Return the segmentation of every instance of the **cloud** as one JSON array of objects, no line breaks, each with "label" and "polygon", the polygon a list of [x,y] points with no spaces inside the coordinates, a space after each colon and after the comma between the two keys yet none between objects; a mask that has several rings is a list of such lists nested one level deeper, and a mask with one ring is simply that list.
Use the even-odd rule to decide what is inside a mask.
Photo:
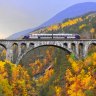
[{"label": "cloud", "polygon": [[5,34],[0,33],[0,39],[4,39],[8,36],[5,36]]}]

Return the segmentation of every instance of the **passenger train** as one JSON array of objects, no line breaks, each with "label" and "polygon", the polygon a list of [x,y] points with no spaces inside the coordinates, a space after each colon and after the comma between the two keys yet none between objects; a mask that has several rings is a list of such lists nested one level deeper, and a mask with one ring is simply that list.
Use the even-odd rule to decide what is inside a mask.
[{"label": "passenger train", "polygon": [[78,34],[31,34],[24,36],[23,39],[80,39],[80,35]]}]

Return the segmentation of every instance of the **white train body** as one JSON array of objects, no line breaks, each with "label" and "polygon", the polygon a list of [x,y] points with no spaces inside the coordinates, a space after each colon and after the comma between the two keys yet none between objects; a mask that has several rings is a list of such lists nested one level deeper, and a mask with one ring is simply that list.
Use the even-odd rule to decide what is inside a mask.
[{"label": "white train body", "polygon": [[78,34],[30,34],[26,36],[25,35],[23,39],[61,39],[59,38],[64,39],[80,39],[80,35]]}]

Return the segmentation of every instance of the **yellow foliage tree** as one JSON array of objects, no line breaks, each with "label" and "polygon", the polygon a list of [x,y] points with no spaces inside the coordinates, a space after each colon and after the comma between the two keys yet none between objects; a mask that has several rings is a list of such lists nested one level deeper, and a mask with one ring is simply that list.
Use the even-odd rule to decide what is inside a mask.
[{"label": "yellow foliage tree", "polygon": [[87,94],[92,94],[92,96],[96,96],[95,90],[96,84],[96,52],[91,55],[93,56],[90,56],[86,57],[84,61],[75,61],[70,58],[69,57],[70,64],[71,62],[72,69],[67,69],[66,72],[66,83],[67,81],[66,86],[66,88],[68,96],[90,96]]},{"label": "yellow foliage tree", "polygon": [[91,28],[90,33],[91,31],[91,38],[93,39],[94,38],[94,34],[95,30],[94,28]]},{"label": "yellow foliage tree", "polygon": [[2,90],[0,90],[4,95],[5,96],[29,96],[33,93],[35,92],[33,91],[34,89],[31,85],[30,77],[25,69],[26,68],[24,68],[19,65],[18,66],[7,61],[4,62],[0,61],[0,87],[2,87]]}]

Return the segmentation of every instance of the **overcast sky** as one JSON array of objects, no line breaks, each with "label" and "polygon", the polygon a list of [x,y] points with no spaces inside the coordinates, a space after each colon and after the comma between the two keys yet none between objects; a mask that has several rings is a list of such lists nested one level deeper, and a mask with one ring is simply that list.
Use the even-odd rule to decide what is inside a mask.
[{"label": "overcast sky", "polygon": [[56,14],[65,9],[75,4],[85,2],[96,2],[96,0],[0,0],[0,38],[4,38],[17,32],[19,32],[30,28],[34,28],[34,27],[38,26],[48,20]]}]

